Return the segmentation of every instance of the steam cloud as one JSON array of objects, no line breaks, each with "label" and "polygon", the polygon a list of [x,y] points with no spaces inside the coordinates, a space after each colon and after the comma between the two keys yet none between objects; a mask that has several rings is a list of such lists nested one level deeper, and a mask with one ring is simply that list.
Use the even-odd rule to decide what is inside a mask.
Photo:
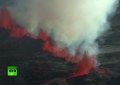
[{"label": "steam cloud", "polygon": [[96,39],[100,37],[99,36],[109,28],[109,24],[108,17],[114,13],[116,9],[118,1],[119,0],[13,0],[13,1],[12,5],[9,5],[7,6],[11,14],[13,19],[15,20],[18,25],[22,26],[30,33],[36,36],[37,37],[40,31],[40,30],[44,30],[53,41],[56,47],[61,48],[68,48],[71,55],[74,55],[79,49],[82,53],[87,52],[89,56],[90,55],[96,55],[99,53],[98,46]]}]

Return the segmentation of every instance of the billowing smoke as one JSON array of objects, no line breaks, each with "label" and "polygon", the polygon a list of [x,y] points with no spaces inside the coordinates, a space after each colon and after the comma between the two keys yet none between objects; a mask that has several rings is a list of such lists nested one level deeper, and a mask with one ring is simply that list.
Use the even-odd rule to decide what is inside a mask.
[{"label": "billowing smoke", "polygon": [[9,5],[8,8],[11,14],[13,19],[15,20],[18,25],[22,26],[30,33],[36,36],[37,37],[41,30],[45,31],[48,35],[53,41],[55,46],[62,49],[63,48],[68,48],[71,55],[73,55],[79,50],[83,53],[85,52],[89,54],[87,55],[96,55],[99,53],[98,46],[96,39],[104,33],[109,27],[110,22],[109,24],[108,18],[115,12],[117,6],[118,0],[13,0],[13,1],[12,5]]}]

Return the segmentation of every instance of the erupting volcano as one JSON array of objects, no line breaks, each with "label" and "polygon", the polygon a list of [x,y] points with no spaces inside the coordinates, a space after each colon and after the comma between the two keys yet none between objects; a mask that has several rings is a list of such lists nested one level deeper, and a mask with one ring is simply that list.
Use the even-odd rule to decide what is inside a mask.
[{"label": "erupting volcano", "polygon": [[89,74],[92,70],[92,69],[96,68],[97,64],[97,59],[96,57],[99,52],[98,45],[96,39],[108,29],[109,25],[108,17],[110,17],[110,15],[114,13],[117,6],[117,0],[64,0],[55,0],[51,1],[47,0],[21,0],[19,1],[13,0],[12,5],[9,5],[5,7],[1,7],[0,12],[0,27],[2,27],[5,29],[10,30],[10,36],[13,37],[21,39],[22,37],[27,36],[28,36],[34,40],[38,39],[38,38],[44,41],[42,48],[44,51],[52,53],[55,57],[62,58],[69,62],[73,63],[74,65],[75,63],[78,68],[78,69],[72,73],[71,72],[72,77],[81,76]]}]

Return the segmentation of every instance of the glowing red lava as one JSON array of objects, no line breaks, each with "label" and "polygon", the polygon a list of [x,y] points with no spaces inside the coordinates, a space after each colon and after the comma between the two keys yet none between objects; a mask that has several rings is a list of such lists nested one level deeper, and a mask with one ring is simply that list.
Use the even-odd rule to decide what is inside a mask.
[{"label": "glowing red lava", "polygon": [[[84,53],[83,59],[79,61],[77,60],[79,60],[78,57],[79,55],[80,57],[80,52],[77,52],[75,56],[72,59],[70,56],[67,52],[67,49],[59,49],[54,47],[50,42],[46,33],[42,31],[41,32],[39,35],[39,38],[43,40],[44,41],[43,50],[48,51],[46,52],[50,52],[55,56],[60,58],[64,58],[65,60],[70,62],[76,64],[76,65],[78,68],[77,70],[72,73],[72,77],[74,77],[86,75],[90,73],[92,68],[95,66],[94,61],[95,60],[94,56],[92,57],[88,57],[85,52],[85,55]],[[4,9],[0,11],[0,27],[2,27],[2,28],[10,30],[10,36],[13,37],[18,38],[22,38],[24,36],[28,36],[33,39],[37,39],[32,35],[31,35],[26,31],[25,31],[23,27],[16,25],[15,21],[11,19],[10,15],[7,9]]]}]

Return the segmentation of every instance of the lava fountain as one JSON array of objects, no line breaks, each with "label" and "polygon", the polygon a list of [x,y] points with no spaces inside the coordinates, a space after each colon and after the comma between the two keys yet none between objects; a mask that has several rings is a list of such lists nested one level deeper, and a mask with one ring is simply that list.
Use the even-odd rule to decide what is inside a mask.
[{"label": "lava fountain", "polygon": [[71,74],[73,77],[85,75],[89,74],[91,71],[91,69],[96,68],[97,64],[97,56],[99,53],[98,44],[96,40],[97,39],[109,28],[110,24],[108,20],[115,11],[117,7],[118,0],[51,0],[53,1],[45,0],[21,0],[19,1],[15,0],[11,0],[12,4],[9,4],[5,6],[1,6],[0,11],[0,26],[6,29],[10,30],[10,36],[12,37],[21,38],[24,36],[28,36],[32,38],[32,39],[36,39],[40,38],[44,41],[43,50],[47,52],[51,52],[54,56],[61,58],[64,58],[65,60],[75,64],[79,68]]}]

